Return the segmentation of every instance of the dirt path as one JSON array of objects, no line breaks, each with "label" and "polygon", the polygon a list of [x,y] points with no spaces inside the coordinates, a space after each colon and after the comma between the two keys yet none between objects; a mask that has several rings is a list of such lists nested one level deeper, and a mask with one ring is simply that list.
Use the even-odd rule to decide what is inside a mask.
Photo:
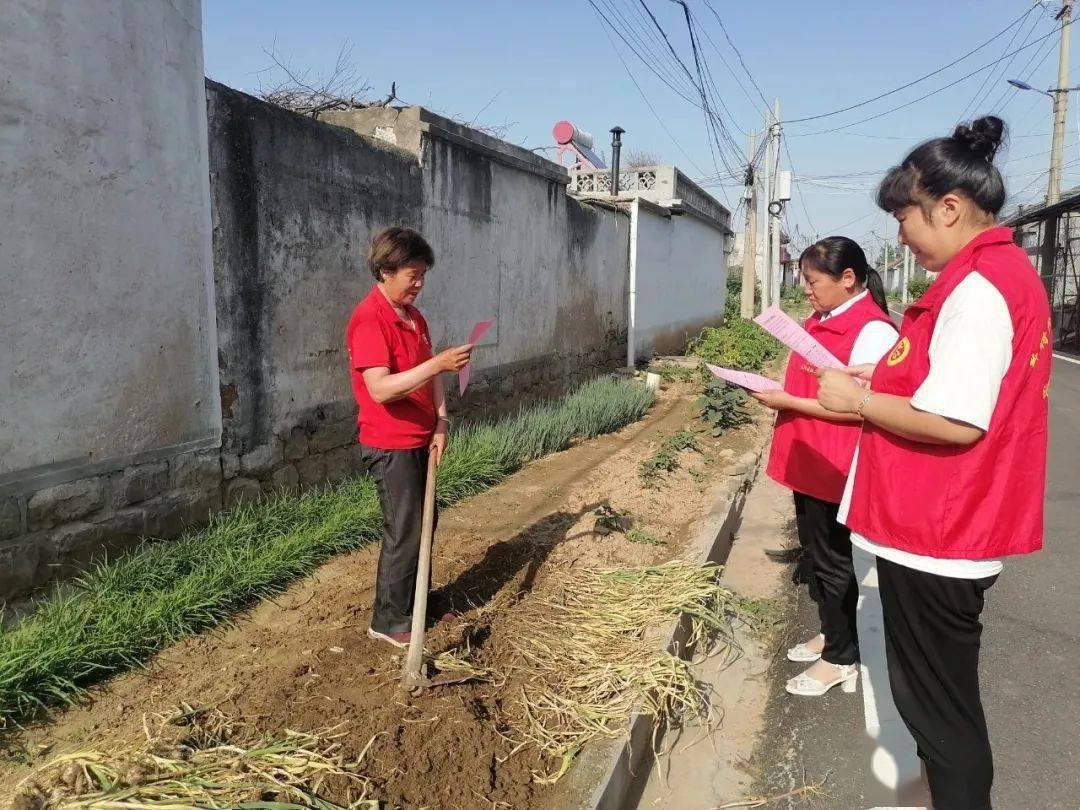
[{"label": "dirt path", "polygon": [[[387,806],[473,808],[499,801],[514,807],[545,807],[550,793],[531,778],[544,764],[527,749],[504,761],[513,748],[507,718],[514,682],[468,684],[409,697],[395,689],[400,662],[389,649],[366,638],[378,550],[375,546],[336,558],[274,600],[263,603],[229,626],[173,646],[156,657],[146,670],[118,677],[94,692],[85,705],[58,715],[51,724],[32,727],[16,744],[51,747],[50,754],[81,748],[116,749],[142,739],[144,715],[165,711],[180,700],[221,709],[269,731],[290,728],[313,730],[344,722],[349,732],[345,746],[354,756],[369,746],[364,768]],[[703,453],[683,451],[680,466],[655,488],[643,487],[637,467],[665,437],[684,427],[701,425],[693,418],[691,390],[673,385],[642,421],[614,435],[594,440],[536,462],[498,486],[442,514],[435,552],[435,605],[466,611],[463,622],[433,631],[428,648],[436,652],[468,642],[477,663],[498,672],[509,651],[500,630],[500,615],[547,582],[553,572],[575,567],[637,565],[674,558],[707,510],[728,465],[756,441],[755,425],[715,438],[699,433]],[[622,533],[598,534],[594,512],[600,505],[631,513],[635,526],[665,544],[630,543]],[[0,785],[10,789],[28,770],[12,754],[0,770]]]}]

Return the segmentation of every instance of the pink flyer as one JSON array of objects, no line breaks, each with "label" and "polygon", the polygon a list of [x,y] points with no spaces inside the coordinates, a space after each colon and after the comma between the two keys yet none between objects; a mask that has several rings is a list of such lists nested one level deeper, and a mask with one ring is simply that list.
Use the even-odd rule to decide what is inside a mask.
[{"label": "pink flyer", "polygon": [[801,326],[778,307],[774,306],[761,313],[754,321],[786,346],[819,368],[844,368],[843,364]]},{"label": "pink flyer", "polygon": [[768,378],[755,374],[706,364],[708,368],[713,375],[730,383],[754,392],[761,392],[775,390],[782,390],[781,384]]},{"label": "pink flyer", "polygon": [[[475,345],[491,327],[495,324],[497,319],[493,319],[482,321],[475,324],[466,343]],[[463,396],[468,386],[471,374],[471,362],[463,367],[459,372],[459,394]]]}]

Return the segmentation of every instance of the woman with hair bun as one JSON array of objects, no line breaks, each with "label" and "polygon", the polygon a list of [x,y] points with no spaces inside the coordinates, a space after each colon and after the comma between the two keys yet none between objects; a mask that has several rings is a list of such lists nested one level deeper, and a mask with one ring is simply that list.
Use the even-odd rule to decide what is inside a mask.
[{"label": "woman with hair bun", "polygon": [[[791,694],[818,697],[839,684],[844,691],[854,691],[857,676],[858,644],[856,628],[857,588],[848,529],[835,520],[858,435],[860,417],[828,411],[817,402],[817,368],[795,353],[788,362],[783,390],[752,394],[758,401],[778,411],[767,471],[774,480],[793,491],[797,531],[806,566],[804,570],[811,598],[817,605],[822,632],[788,650],[788,660],[812,664],[807,670],[787,682],[786,689]],[[841,361],[853,364],[876,362],[894,345],[897,333],[889,317],[881,276],[868,263],[860,245],[845,236],[829,236],[808,247],[799,258],[805,294],[814,311],[803,326]]]},{"label": "woman with hair bun", "polygon": [[896,707],[918,745],[936,810],[989,808],[994,766],[977,677],[985,593],[1003,569],[1003,557],[1036,552],[1042,544],[1050,367],[1050,312],[1044,287],[1023,250],[1014,244],[1011,230],[994,224],[1007,196],[1002,178],[993,161],[1004,137],[1004,122],[990,115],[917,147],[883,177],[876,203],[899,222],[899,238],[938,279],[906,312],[897,344],[877,366],[822,372],[817,399],[831,412],[861,416],[864,426],[838,516],[851,530],[851,542],[876,556],[890,682]]}]

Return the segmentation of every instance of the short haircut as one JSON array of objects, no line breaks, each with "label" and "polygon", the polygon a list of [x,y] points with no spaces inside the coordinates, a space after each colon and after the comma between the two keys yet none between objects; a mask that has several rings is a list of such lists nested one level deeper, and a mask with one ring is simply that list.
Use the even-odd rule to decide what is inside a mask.
[{"label": "short haircut", "polygon": [[368,255],[368,266],[376,281],[383,281],[383,274],[392,275],[402,266],[414,263],[423,263],[430,269],[435,263],[434,252],[428,242],[414,229],[399,227],[391,227],[383,230],[373,237]]}]

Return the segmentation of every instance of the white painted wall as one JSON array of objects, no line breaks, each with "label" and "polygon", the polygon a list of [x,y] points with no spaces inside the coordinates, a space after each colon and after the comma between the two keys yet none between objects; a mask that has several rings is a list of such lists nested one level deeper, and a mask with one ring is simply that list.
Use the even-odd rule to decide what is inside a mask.
[{"label": "white painted wall", "polygon": [[705,325],[718,323],[723,315],[726,293],[727,260],[725,255],[726,235],[721,229],[690,214],[676,215],[637,199],[633,205],[636,237],[633,241],[635,274],[634,354],[637,360],[646,359],[652,352],[667,353],[676,350]]},{"label": "white painted wall", "polygon": [[0,485],[33,480],[38,474],[72,478],[117,459],[215,444],[220,434],[210,258],[210,225],[200,0],[146,0],[118,3],[36,0],[7,0],[0,15],[0,332]]}]

